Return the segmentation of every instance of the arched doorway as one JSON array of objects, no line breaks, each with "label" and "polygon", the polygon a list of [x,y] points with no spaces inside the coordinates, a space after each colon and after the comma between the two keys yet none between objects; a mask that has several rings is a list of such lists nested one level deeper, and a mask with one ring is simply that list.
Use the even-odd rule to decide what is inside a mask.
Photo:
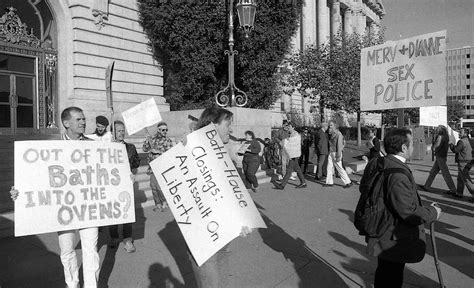
[{"label": "arched doorway", "polygon": [[57,104],[56,74],[57,60],[57,41],[56,24],[50,8],[45,0],[2,0],[0,6],[0,135],[13,135],[58,132],[56,116]]}]

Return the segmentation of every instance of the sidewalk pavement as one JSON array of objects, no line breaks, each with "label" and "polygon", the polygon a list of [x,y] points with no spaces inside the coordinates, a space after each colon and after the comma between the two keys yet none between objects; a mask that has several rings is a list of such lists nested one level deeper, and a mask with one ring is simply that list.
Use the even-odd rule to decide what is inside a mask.
[{"label": "sidewalk pavement", "polygon": [[[252,196],[267,223],[268,229],[258,229],[245,238],[236,238],[230,245],[228,255],[228,265],[220,268],[225,287],[371,287],[377,260],[366,256],[364,238],[358,235],[351,221],[359,194],[357,184],[346,190],[339,179],[334,182],[341,185],[326,189],[308,177],[308,189],[294,189],[295,182],[290,182],[283,191],[273,189],[271,184],[265,184]],[[196,287],[195,282],[183,239],[170,212],[154,212],[149,208],[136,210],[137,221],[134,225],[134,236],[137,252],[128,255],[123,248],[123,244],[116,250],[108,248],[108,232],[105,227],[100,234],[100,256],[101,260],[100,287],[122,288],[143,287]],[[469,202],[444,196],[439,188],[432,192],[420,192],[424,200],[439,202],[444,213],[436,226],[437,248],[446,287],[474,287],[474,204]],[[59,257],[59,249],[56,233],[42,235],[0,239],[0,287],[7,288],[47,287],[47,288],[65,287],[63,272]],[[407,265],[404,287],[438,287],[431,244],[427,233],[427,255],[421,263]],[[411,166],[418,184],[423,184],[432,165],[432,161],[412,161]],[[444,181],[439,174],[432,186],[447,190]],[[455,164],[449,164],[453,177],[457,174]],[[351,175],[356,181],[361,176]],[[79,245],[77,250],[79,258],[81,254]]]}]

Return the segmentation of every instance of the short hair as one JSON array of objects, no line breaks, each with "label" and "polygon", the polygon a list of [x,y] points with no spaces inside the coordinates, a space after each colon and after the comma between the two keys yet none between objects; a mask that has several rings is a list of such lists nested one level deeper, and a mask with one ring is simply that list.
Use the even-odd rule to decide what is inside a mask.
[{"label": "short hair", "polygon": [[122,125],[125,129],[125,125],[124,122],[123,122],[119,120],[115,120],[113,124],[114,125],[110,127],[111,132],[113,132],[115,128],[116,125]]},{"label": "short hair", "polygon": [[330,120],[329,122],[328,120],[328,127],[331,123],[334,124],[334,125],[337,129],[338,125],[337,124],[334,120]]},{"label": "short hair", "polygon": [[168,126],[166,122],[162,121],[158,122],[158,123],[156,127],[164,126]]},{"label": "short hair", "polygon": [[390,154],[395,155],[401,152],[402,152],[402,145],[407,145],[409,144],[409,140],[408,135],[412,134],[410,130],[403,128],[398,129],[398,128],[391,131],[384,137],[384,141],[383,142],[386,153]]},{"label": "short hair", "polygon": [[233,116],[233,113],[226,109],[219,107],[218,107],[212,106],[214,107],[209,107],[204,110],[201,115],[196,125],[196,130],[206,126],[210,124],[211,123],[218,124],[222,122],[224,120],[231,120]]},{"label": "short hair", "polygon": [[245,131],[245,135],[250,135],[252,139],[255,139],[255,135],[253,131],[247,130],[249,131]]},{"label": "short hair", "polygon": [[71,112],[74,112],[83,113],[83,110],[80,108],[75,106],[71,106],[71,107],[66,108],[62,111],[61,116],[61,121],[64,127],[66,128],[64,125],[64,121],[72,119],[71,118]]}]

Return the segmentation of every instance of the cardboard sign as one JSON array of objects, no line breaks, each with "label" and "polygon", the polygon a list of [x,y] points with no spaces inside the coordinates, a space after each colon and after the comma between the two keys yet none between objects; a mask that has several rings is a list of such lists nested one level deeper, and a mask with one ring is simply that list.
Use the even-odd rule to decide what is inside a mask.
[{"label": "cardboard sign", "polygon": [[128,134],[131,135],[136,133],[142,129],[155,124],[161,121],[162,119],[154,98],[149,99],[121,113],[122,114]]},{"label": "cardboard sign", "polygon": [[456,145],[457,143],[460,139],[459,132],[458,132],[454,130],[449,126],[447,126],[449,138],[449,143]]},{"label": "cardboard sign", "polygon": [[427,34],[397,41],[391,41],[383,44],[362,49],[361,58],[360,103],[362,111],[446,105],[446,30]]},{"label": "cardboard sign", "polygon": [[198,265],[202,264],[224,246],[240,234],[243,226],[254,228],[266,226],[255,205],[240,177],[213,124],[211,124],[194,132],[187,137],[187,145],[178,144],[150,163],[160,186],[186,242]]},{"label": "cardboard sign", "polygon": [[447,127],[447,106],[435,106],[431,107],[420,107],[420,126],[431,126],[433,127],[441,125]]},{"label": "cardboard sign", "polygon": [[105,226],[117,224],[135,222],[134,199],[133,186],[130,176],[130,168],[126,149],[124,144],[89,141],[16,141],[14,149],[15,188],[19,191],[19,195],[15,202],[15,236],[29,235],[91,227]]}]

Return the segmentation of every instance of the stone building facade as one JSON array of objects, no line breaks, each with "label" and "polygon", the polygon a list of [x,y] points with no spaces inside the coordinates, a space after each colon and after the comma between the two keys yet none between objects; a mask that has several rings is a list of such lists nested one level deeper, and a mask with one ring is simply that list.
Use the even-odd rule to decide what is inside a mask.
[{"label": "stone building facade", "polygon": [[[302,13],[299,26],[293,40],[293,50],[300,50],[309,45],[321,45],[330,39],[331,35],[334,35],[340,31],[344,33],[356,33],[361,34],[375,32],[379,29],[383,17],[386,13],[383,4],[381,0],[305,0],[302,9]],[[302,98],[299,94],[282,95],[278,101],[272,106],[274,125],[279,125],[287,112],[296,111],[301,114],[306,125],[310,124],[313,118],[311,114],[317,104],[314,100]]]}]

